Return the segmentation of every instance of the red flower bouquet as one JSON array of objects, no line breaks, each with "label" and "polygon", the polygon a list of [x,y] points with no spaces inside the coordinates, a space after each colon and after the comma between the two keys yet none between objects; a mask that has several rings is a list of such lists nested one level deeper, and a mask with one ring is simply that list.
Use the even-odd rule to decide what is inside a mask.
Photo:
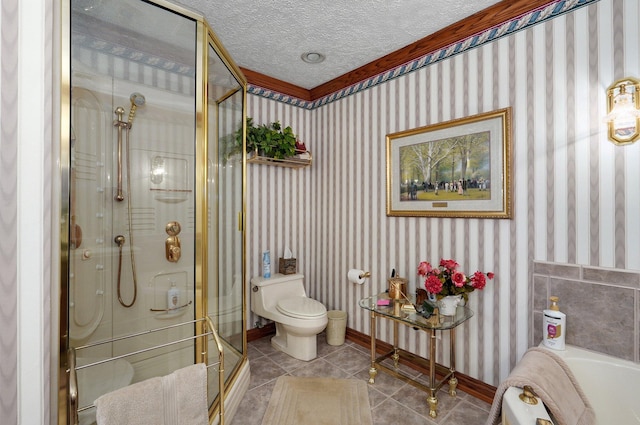
[{"label": "red flower bouquet", "polygon": [[455,260],[449,259],[441,259],[439,267],[435,268],[428,262],[424,261],[419,264],[417,272],[419,276],[425,278],[424,285],[426,290],[431,293],[436,295],[438,300],[446,296],[462,295],[465,301],[468,301],[468,293],[472,292],[477,289],[481,290],[485,287],[487,279],[493,279],[494,273],[491,272],[485,273],[477,271],[470,276],[466,275],[457,269],[459,265]]}]

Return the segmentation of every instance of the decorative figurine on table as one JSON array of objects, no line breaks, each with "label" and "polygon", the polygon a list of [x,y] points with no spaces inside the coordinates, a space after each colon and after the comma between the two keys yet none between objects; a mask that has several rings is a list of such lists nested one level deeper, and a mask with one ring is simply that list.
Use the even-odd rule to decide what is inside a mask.
[{"label": "decorative figurine on table", "polygon": [[430,316],[428,316],[427,321],[427,323],[432,324],[430,325],[436,326],[440,325],[441,321],[441,318],[439,313],[439,309],[438,307],[434,307],[432,312]]},{"label": "decorative figurine on table", "polygon": [[434,308],[437,315],[437,306],[429,300],[427,291],[423,289],[419,288],[416,291],[416,307],[419,313],[425,317],[429,318],[430,316],[434,314]]}]

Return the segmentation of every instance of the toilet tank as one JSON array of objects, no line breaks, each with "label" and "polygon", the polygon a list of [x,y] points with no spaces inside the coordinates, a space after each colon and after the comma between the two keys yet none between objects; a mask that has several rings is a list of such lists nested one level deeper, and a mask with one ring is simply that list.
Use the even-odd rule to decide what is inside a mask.
[{"label": "toilet tank", "polygon": [[285,275],[277,273],[268,278],[260,276],[251,278],[251,310],[257,313],[267,310],[274,310],[278,301],[286,298],[298,296],[306,296],[304,285],[304,275],[300,274],[293,274]]}]

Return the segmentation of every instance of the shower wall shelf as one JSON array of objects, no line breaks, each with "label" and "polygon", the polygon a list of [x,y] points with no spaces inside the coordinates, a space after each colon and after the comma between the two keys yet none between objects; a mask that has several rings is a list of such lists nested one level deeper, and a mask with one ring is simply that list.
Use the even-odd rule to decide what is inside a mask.
[{"label": "shower wall shelf", "polygon": [[176,307],[172,309],[155,309],[153,308],[149,309],[151,312],[156,313],[153,318],[160,319],[170,319],[178,317],[183,315],[187,311],[189,311],[185,308],[192,304],[192,300],[183,305]]},{"label": "shower wall shelf", "polygon": [[312,165],[312,154],[308,151],[296,151],[296,156],[283,159],[279,159],[257,155],[257,152],[249,152],[247,159],[248,163],[274,166],[297,169],[306,167]]}]

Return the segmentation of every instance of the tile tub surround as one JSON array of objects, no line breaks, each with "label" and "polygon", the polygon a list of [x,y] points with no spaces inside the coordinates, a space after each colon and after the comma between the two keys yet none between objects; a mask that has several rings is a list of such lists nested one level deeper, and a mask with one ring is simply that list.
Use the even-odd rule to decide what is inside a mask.
[{"label": "tile tub surround", "polygon": [[547,309],[549,296],[555,295],[559,297],[560,310],[567,315],[566,343],[600,352],[631,361],[640,362],[640,271],[634,271],[533,261],[532,270],[532,291],[531,302],[532,318],[530,332],[530,345],[534,346],[542,342],[542,310]]},{"label": "tile tub surround", "polygon": [[[341,346],[327,345],[325,332],[318,335],[318,357],[310,362],[298,360],[276,350],[270,344],[271,335],[249,342],[248,353],[251,369],[251,380],[249,388],[230,425],[260,425],[277,378],[282,375],[301,376],[315,376],[369,380],[370,355],[368,349],[348,340]],[[402,381],[386,374],[378,374],[375,385],[368,385],[370,402],[374,425],[385,425],[393,423],[429,425],[476,425],[485,422],[491,405],[459,390],[456,398],[450,398],[444,389],[439,396],[439,415],[434,421],[430,416],[425,393]],[[404,371],[426,381],[429,377],[402,365]]]}]

